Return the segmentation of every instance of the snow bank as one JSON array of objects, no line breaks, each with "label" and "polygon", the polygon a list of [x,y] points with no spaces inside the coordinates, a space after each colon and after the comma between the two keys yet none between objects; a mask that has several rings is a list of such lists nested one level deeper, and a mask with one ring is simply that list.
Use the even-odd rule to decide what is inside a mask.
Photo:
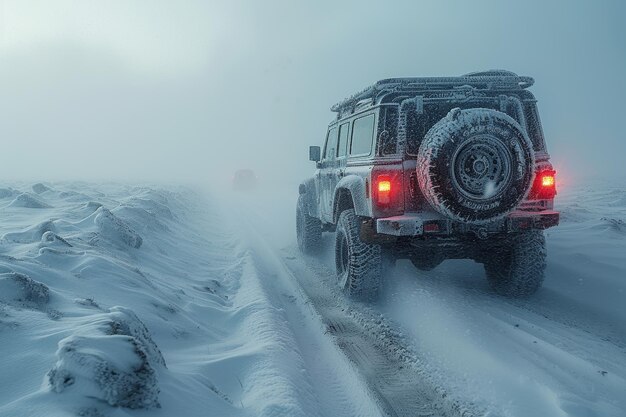
[{"label": "snow bank", "polygon": [[103,207],[103,204],[99,202],[95,201],[87,201],[89,202],[85,203],[76,209],[76,212],[80,213],[86,216],[88,216],[92,214],[101,207]]},{"label": "snow bank", "polygon": [[51,389],[57,393],[73,391],[86,398],[100,399],[112,406],[119,406],[133,409],[161,407],[158,400],[160,390],[158,385],[157,370],[166,365],[160,351],[152,339],[146,327],[131,310],[121,307],[114,307],[107,313],[93,316],[90,323],[80,326],[76,333],[61,340],[56,354],[58,359],[55,365],[47,374]]},{"label": "snow bank", "polygon": [[[13,202],[3,208],[3,220],[0,224],[0,343],[5,358],[12,358],[10,362],[0,360],[0,416],[42,415],[108,415],[102,404],[130,409],[143,408],[160,409],[160,377],[169,378],[164,358],[147,326],[157,327],[159,334],[171,331],[156,306],[174,304],[169,291],[149,280],[137,262],[137,251],[145,240],[128,224],[134,220],[121,211],[116,214],[103,206],[118,207],[125,203],[131,211],[143,209],[124,202],[130,197],[117,186],[104,187],[106,194],[85,184],[48,187],[41,184],[34,184],[21,192],[7,187],[5,195],[15,197]],[[148,266],[154,265],[155,254],[142,254]],[[46,202],[28,190],[46,196]],[[163,273],[157,268],[154,274],[163,278]],[[40,379],[45,376],[46,383],[42,388]],[[152,234],[151,238],[156,241],[161,238]],[[29,208],[47,208],[42,211]]]},{"label": "snow bank", "polygon": [[170,209],[166,204],[168,200],[165,196],[159,196],[157,197],[161,202],[154,198],[155,197],[152,193],[151,198],[142,198],[136,197],[129,199],[128,205],[141,208],[154,215],[160,218],[169,219],[175,219]]},{"label": "snow bank", "polygon": [[0,188],[0,199],[9,198],[9,197],[13,197],[17,192],[11,188]]},{"label": "snow bank", "polygon": [[57,231],[56,227],[53,220],[48,220],[30,227],[29,227],[22,231],[16,232],[6,233],[2,238],[2,240],[8,241],[16,243],[30,243],[42,240],[44,234],[49,232],[53,233]]},{"label": "snow bank", "polygon": [[66,240],[60,236],[51,231],[47,231],[42,234],[41,239],[42,245],[46,247],[53,246],[59,246],[72,247],[72,245]]},{"label": "snow bank", "polygon": [[[0,416],[19,417],[26,415],[74,415],[107,416],[120,412],[111,407],[123,407],[122,415],[129,415],[136,409],[150,409],[150,416],[167,417],[175,415],[202,416],[209,410],[219,416],[241,416],[254,404],[242,404],[241,383],[249,387],[247,376],[255,365],[245,353],[236,353],[236,345],[250,336],[248,330],[240,325],[247,312],[232,305],[241,275],[232,267],[238,263],[232,240],[216,222],[204,219],[208,207],[187,191],[177,192],[141,187],[128,187],[111,184],[96,187],[82,184],[56,184],[45,189],[38,184],[0,190],[0,198],[14,198],[13,202],[4,205],[0,233],[0,322]],[[219,360],[210,355],[224,348],[224,356]],[[216,367],[208,366],[212,360],[221,363]]]},{"label": "snow bank", "polygon": [[48,287],[42,283],[34,280],[28,276],[20,273],[12,272],[0,274],[0,302],[19,307],[25,307],[39,309],[44,309],[49,300],[50,296]]},{"label": "snow bank", "polygon": [[[348,363],[325,353],[334,349],[321,323],[303,317],[304,300],[297,300],[292,289],[281,284],[289,280],[288,274],[277,280],[272,263],[267,264],[234,232],[238,225],[222,215],[217,204],[184,189],[167,190],[111,184],[55,183],[42,193],[51,207],[43,211],[4,206],[0,235],[0,416],[14,417],[46,415],[188,417],[212,415],[223,417],[287,415],[321,417],[377,416],[378,410]],[[343,370],[329,379],[325,375],[334,368]],[[28,193],[33,187],[27,184],[16,191]],[[312,331],[319,332],[313,339],[307,335]],[[351,375],[348,382],[341,375]]]},{"label": "snow bank", "polygon": [[143,241],[142,237],[133,230],[127,223],[116,216],[109,210],[103,207],[101,207],[96,210],[94,220],[95,223],[98,227],[101,236],[115,243],[129,246],[137,249],[142,245]]},{"label": "snow bank", "polygon": [[41,200],[33,195],[29,193],[22,193],[15,198],[9,205],[9,207],[33,208],[38,209],[46,208],[50,208],[51,206]]},{"label": "snow bank", "polygon": [[[158,220],[160,216],[141,207],[138,207],[127,204],[122,204],[111,211],[117,216],[125,218],[134,229],[142,231],[148,229],[161,232],[166,232],[168,229],[164,223]],[[170,219],[172,217],[164,217]]]},{"label": "snow bank", "polygon": [[32,189],[35,193],[40,194],[44,193],[44,192],[52,190],[51,189],[51,188],[41,183],[37,183],[31,186]]}]

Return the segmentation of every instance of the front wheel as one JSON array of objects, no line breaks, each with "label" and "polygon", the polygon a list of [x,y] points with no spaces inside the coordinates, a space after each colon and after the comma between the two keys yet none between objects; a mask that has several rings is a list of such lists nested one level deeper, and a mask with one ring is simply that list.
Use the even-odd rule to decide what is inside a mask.
[{"label": "front wheel", "polygon": [[494,291],[499,294],[510,297],[525,297],[533,294],[542,286],[546,264],[546,257],[545,238],[542,231],[536,230],[512,236],[505,241],[503,245],[494,249],[488,254],[484,254],[484,266],[487,278]]},{"label": "front wheel", "polygon": [[380,245],[363,242],[360,237],[360,222],[353,209],[342,211],[339,217],[336,233],[335,250],[335,256],[338,284],[342,290],[352,297],[361,300],[373,300],[377,298],[380,289],[383,270],[383,252]]}]

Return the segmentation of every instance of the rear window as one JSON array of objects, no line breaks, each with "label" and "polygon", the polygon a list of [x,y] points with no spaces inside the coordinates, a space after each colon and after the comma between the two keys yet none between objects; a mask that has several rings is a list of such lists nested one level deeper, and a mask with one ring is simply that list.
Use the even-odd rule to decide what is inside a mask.
[{"label": "rear window", "polygon": [[350,156],[361,155],[368,155],[371,153],[374,134],[375,114],[369,114],[371,115],[364,116],[354,120],[352,130],[352,137],[350,147]]}]

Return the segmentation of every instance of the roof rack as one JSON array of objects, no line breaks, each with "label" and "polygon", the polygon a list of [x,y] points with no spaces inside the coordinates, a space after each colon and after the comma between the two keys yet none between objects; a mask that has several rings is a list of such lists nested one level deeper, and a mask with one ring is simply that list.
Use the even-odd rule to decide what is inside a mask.
[{"label": "roof rack", "polygon": [[456,77],[421,77],[391,78],[378,81],[373,85],[332,106],[331,111],[340,113],[354,108],[359,102],[370,99],[372,104],[381,102],[382,98],[390,93],[407,92],[416,92],[422,90],[433,90],[468,86],[476,88],[500,90],[518,90],[527,88],[533,85],[534,81],[532,77],[518,75],[512,72],[504,70],[490,70],[479,72],[475,72]]}]

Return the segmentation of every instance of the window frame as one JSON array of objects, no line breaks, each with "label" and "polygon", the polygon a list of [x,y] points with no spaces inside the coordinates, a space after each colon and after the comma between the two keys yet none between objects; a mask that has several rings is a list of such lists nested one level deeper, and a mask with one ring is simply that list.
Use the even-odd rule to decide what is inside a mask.
[{"label": "window frame", "polygon": [[[343,123],[339,124],[338,128],[337,141],[336,157],[337,159],[341,158],[345,158],[349,157],[349,146],[351,142],[351,128],[350,130],[351,125],[350,121],[346,121]],[[342,128],[345,127],[347,131],[346,136],[345,149],[345,153],[342,155],[339,154],[340,150],[341,138]]]},{"label": "window frame", "polygon": [[[349,143],[347,157],[352,158],[366,157],[371,156],[374,149],[374,143],[376,136],[376,122],[377,124],[376,112],[371,112],[359,116],[355,118],[351,121],[350,138]],[[372,129],[370,144],[369,153],[352,154],[352,147],[354,135],[354,126],[357,121],[366,118],[372,116],[374,119]]]},{"label": "window frame", "polygon": [[[322,155],[322,161],[335,160],[334,155],[328,155],[330,157],[327,157],[327,152],[328,148],[329,141],[331,138],[331,132],[335,131],[335,142],[337,142],[338,136],[337,131],[338,133],[338,129],[337,125],[335,125],[328,128],[325,144],[324,145],[324,149]],[[330,156],[334,156],[331,159]]]}]

